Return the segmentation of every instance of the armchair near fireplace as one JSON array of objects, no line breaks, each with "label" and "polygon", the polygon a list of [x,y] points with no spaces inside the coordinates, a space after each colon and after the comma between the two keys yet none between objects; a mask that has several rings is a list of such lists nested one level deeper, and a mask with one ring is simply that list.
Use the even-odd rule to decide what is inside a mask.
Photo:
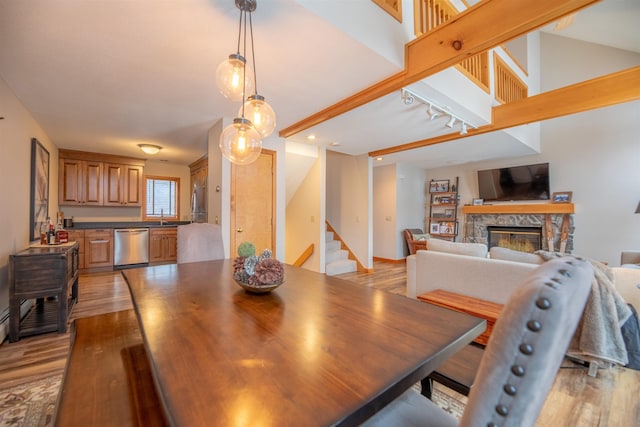
[{"label": "armchair near fireplace", "polygon": [[427,240],[429,237],[429,235],[424,233],[421,229],[405,229],[403,232],[407,245],[410,255],[415,254],[417,250],[427,250]]}]

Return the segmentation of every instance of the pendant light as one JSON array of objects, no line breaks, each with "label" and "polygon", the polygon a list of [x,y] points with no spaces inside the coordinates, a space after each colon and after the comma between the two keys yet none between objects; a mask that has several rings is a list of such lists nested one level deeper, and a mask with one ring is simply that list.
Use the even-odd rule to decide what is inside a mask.
[{"label": "pendant light", "polygon": [[[216,82],[245,82],[244,86],[240,84],[242,92],[240,99],[244,99],[246,93],[252,93],[241,106],[238,112],[239,117],[234,119],[233,123],[225,128],[220,137],[219,145],[223,155],[234,164],[243,165],[251,163],[257,159],[261,151],[262,145],[262,138],[271,134],[275,128],[275,114],[272,108],[264,101],[264,97],[257,93],[257,77],[255,71],[255,58],[252,25],[252,13],[257,7],[256,0],[235,0],[236,7],[240,10],[240,20],[238,38],[238,54],[230,55],[229,59],[221,64],[218,68],[222,76],[224,68],[228,71],[233,68],[233,72],[238,73],[242,70],[242,75],[236,74],[234,78],[232,72],[224,77],[218,78],[217,72]],[[249,29],[253,70],[246,63],[245,55],[247,46],[247,11],[249,16]],[[224,92],[231,93],[228,88],[219,84],[219,90],[230,99]],[[240,41],[243,37],[243,55],[240,54]],[[248,80],[252,80],[249,84]]]}]

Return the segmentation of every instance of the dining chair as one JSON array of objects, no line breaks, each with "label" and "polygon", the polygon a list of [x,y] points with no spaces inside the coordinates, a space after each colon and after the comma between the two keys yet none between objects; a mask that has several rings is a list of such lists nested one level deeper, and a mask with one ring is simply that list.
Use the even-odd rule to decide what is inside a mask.
[{"label": "dining chair", "polygon": [[220,225],[205,223],[193,223],[185,225],[181,225],[177,227],[177,264],[193,262],[222,259],[225,258],[221,229]]},{"label": "dining chair", "polygon": [[399,426],[408,427],[443,426],[480,426],[485,427],[508,426],[519,427],[534,426],[581,316],[590,291],[594,274],[591,265],[586,260],[570,257],[563,257],[543,264],[532,272],[511,296],[498,319],[481,360],[476,379],[460,422],[412,388],[384,408],[363,424],[368,427]]}]

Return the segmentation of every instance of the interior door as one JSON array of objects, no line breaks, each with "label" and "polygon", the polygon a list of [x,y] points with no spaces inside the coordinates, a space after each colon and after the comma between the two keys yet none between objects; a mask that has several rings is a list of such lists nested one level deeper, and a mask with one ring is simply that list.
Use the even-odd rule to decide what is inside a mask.
[{"label": "interior door", "polygon": [[252,242],[256,247],[257,254],[266,248],[271,249],[275,255],[275,200],[276,152],[263,149],[258,159],[251,164],[242,166],[232,165],[231,174],[231,215],[230,252],[231,258],[237,256],[237,245],[244,241]]}]

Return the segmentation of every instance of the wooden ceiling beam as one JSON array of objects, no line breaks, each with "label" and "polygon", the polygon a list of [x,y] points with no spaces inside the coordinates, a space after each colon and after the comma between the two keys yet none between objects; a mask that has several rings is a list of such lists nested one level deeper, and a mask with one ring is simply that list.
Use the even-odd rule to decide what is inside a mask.
[{"label": "wooden ceiling beam", "polygon": [[405,45],[405,69],[401,72],[391,76],[324,109],[280,131],[278,136],[286,138],[363,105],[456,64],[469,57],[536,29],[561,17],[595,3],[600,0],[489,0],[484,0],[453,18],[448,22]]},{"label": "wooden ceiling beam", "polygon": [[423,140],[374,151],[368,153],[371,158],[424,147],[454,140],[505,129],[517,126],[618,104],[640,100],[640,65],[618,72],[547,92],[507,104],[497,106],[492,109],[492,124],[469,130],[467,135],[462,136],[457,132]]}]

